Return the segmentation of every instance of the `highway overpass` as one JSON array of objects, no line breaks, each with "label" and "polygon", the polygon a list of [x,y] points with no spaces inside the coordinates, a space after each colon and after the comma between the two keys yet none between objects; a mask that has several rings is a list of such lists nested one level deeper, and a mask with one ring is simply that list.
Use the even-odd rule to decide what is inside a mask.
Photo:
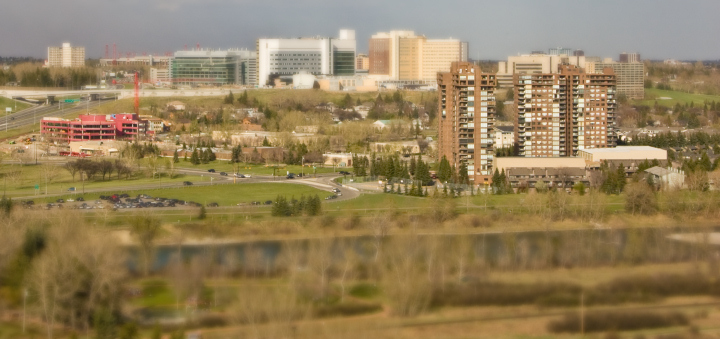
[{"label": "highway overpass", "polygon": [[[49,98],[52,99],[58,99],[70,96],[98,96],[105,97],[116,96],[120,99],[134,97],[134,89],[100,89],[78,90],[44,90],[4,89],[0,89],[0,96],[11,98],[30,98],[45,101]],[[178,97],[211,96],[226,96],[230,91],[230,89],[211,88],[203,88],[201,89],[140,89],[139,94],[140,98],[159,97]],[[244,90],[236,89],[232,92],[237,93]]]}]

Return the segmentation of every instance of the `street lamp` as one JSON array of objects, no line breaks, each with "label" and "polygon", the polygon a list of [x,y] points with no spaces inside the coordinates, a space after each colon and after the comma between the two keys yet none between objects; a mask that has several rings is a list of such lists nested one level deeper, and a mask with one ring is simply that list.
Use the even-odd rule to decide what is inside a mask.
[{"label": "street lamp", "polygon": [[304,177],[304,156],[302,156],[301,159],[301,177]]}]

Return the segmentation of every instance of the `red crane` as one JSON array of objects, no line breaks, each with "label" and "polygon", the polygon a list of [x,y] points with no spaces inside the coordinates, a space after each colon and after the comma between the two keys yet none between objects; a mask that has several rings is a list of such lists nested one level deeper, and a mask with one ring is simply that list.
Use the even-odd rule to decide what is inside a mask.
[{"label": "red crane", "polygon": [[135,72],[134,79],[134,110],[135,114],[139,114],[139,87],[138,74],[139,73]]}]

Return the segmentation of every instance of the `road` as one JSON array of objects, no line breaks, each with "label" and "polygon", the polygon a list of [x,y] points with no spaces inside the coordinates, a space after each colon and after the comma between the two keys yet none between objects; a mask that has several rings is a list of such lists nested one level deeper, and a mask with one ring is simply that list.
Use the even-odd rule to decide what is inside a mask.
[{"label": "road", "polygon": [[[8,90],[0,90],[0,96],[11,98],[15,97],[38,98],[45,98],[49,95],[58,97],[71,96],[94,94],[106,95],[111,94],[116,94],[121,98],[128,98],[134,96],[134,89],[104,89],[82,90],[34,90],[10,89]],[[217,88],[197,88],[195,89],[140,89],[139,94],[140,98],[149,97],[178,97],[201,96],[226,96],[231,89]],[[238,93],[244,91],[243,89],[232,89],[233,93]]]},{"label": "road", "polygon": [[77,104],[62,104],[62,110],[59,104],[47,105],[44,104],[33,107],[11,114],[6,117],[0,118],[0,130],[11,129],[23,127],[39,122],[42,117],[60,117],[94,108],[106,102],[102,100],[100,101],[84,102]]}]

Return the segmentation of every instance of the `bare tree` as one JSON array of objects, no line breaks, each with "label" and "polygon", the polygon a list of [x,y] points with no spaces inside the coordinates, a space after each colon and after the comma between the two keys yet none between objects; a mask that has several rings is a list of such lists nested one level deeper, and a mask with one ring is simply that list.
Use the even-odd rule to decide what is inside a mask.
[{"label": "bare tree", "polygon": [[75,180],[75,176],[79,169],[77,165],[77,161],[69,161],[62,167],[64,168],[70,173],[73,179],[74,182]]},{"label": "bare tree", "polygon": [[41,164],[41,175],[45,182],[46,186],[45,194],[48,194],[48,186],[58,177],[60,168],[53,164],[47,163]]},{"label": "bare tree", "polygon": [[152,257],[154,249],[154,242],[161,228],[160,220],[148,214],[134,216],[130,220],[131,231],[137,242],[139,243],[142,254],[143,268],[143,273],[146,277],[149,272],[152,261]]}]

